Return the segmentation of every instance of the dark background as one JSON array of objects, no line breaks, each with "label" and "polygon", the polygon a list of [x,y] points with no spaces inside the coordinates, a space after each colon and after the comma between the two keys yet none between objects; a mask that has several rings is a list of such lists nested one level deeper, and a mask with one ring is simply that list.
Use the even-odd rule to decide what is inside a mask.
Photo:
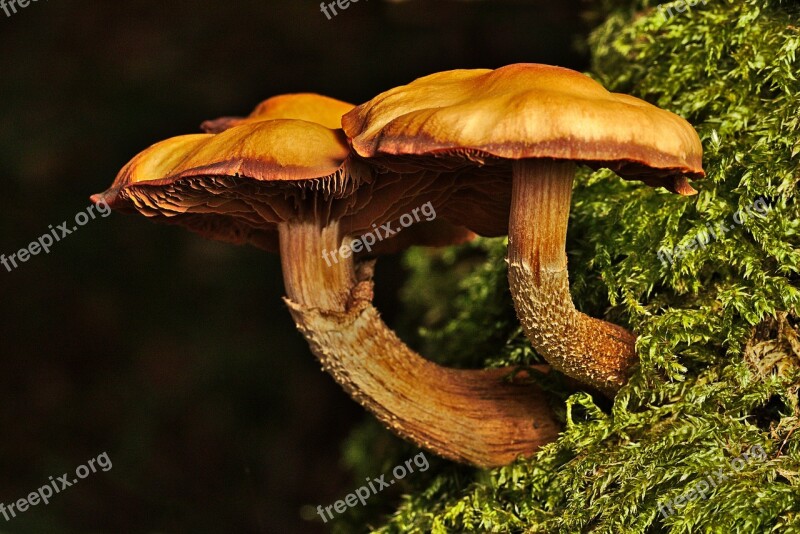
[{"label": "dark background", "polygon": [[[306,507],[331,504],[356,487],[339,460],[343,438],[366,415],[318,366],[281,303],[283,291],[278,258],[257,250],[206,241],[186,231],[118,214],[96,219],[10,273],[0,266],[0,502],[10,503],[106,451],[114,468],[91,476],[8,523],[0,516],[0,532],[325,532]],[[88,195],[104,190],[124,163],[147,145],[167,137],[196,131],[204,118],[247,113],[260,101],[278,93],[312,91],[356,103],[422,75],[453,68],[493,68],[516,62],[543,62],[585,70],[588,60],[579,44],[588,29],[581,0],[514,2],[360,1],[328,21],[315,0],[173,1],[40,0],[8,17],[0,12],[0,253],[11,255],[63,221],[71,221],[89,206]],[[379,261],[377,305],[391,325],[398,311],[396,294],[403,276],[396,257]]]}]

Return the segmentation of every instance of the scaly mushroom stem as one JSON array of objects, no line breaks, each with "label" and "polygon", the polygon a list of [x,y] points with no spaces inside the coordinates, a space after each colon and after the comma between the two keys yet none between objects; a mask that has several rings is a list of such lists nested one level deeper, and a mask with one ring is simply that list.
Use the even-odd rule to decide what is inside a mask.
[{"label": "scaly mushroom stem", "polygon": [[622,327],[590,317],[575,310],[570,293],[565,247],[575,163],[545,160],[523,160],[514,162],[511,209],[509,224],[509,281],[514,303],[523,328],[534,347],[554,368],[579,381],[597,388],[611,397],[624,383],[631,367],[636,361],[634,335]]},{"label": "scaly mushroom stem", "polygon": [[408,348],[382,320],[372,304],[372,262],[355,267],[352,258],[324,261],[321,252],[338,250],[341,242],[337,221],[327,225],[306,221],[279,224],[282,263],[287,294],[286,302],[298,328],[325,369],[358,402],[399,435],[446,458],[483,467],[506,465],[518,456],[530,454],[557,437],[559,429],[543,393],[526,381],[507,381],[512,369],[472,370],[447,369],[426,360]]}]

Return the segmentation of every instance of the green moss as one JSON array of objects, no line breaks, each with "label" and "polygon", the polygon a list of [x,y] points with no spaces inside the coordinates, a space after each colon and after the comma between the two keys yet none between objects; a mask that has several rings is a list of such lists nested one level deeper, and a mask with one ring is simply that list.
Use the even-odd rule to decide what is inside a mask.
[{"label": "green moss", "polygon": [[[667,20],[652,2],[605,2],[608,18],[592,35],[593,75],[611,90],[633,94],[682,115],[695,125],[703,140],[707,178],[695,184],[697,197],[680,197],[621,180],[606,171],[582,174],[575,189],[568,246],[574,300],[581,310],[634,328],[642,366],[610,407],[580,391],[564,401],[555,385],[554,402],[561,405],[566,425],[561,438],[530,459],[493,471],[478,471],[442,463],[415,484],[379,532],[634,532],[800,532],[800,340],[797,336],[800,293],[800,209],[795,199],[800,175],[800,60],[800,5],[776,0],[709,0]],[[535,356],[519,329],[507,292],[503,240],[484,240],[468,247],[434,255],[413,251],[407,258],[413,273],[406,300],[429,311],[424,340],[426,354],[439,354],[446,363],[496,365],[534,361]],[[665,518],[657,505],[684,495],[721,468],[729,477]],[[455,289],[453,283],[433,283],[478,251],[486,256]],[[700,247],[690,245],[694,238],[722,222],[733,228]],[[731,463],[755,446],[763,447],[766,457],[732,470]],[[737,225],[732,216],[755,204],[770,207],[765,214],[752,213]],[[658,250],[686,250],[674,263],[658,259]],[[350,446],[369,450],[370,442],[361,442]]]}]

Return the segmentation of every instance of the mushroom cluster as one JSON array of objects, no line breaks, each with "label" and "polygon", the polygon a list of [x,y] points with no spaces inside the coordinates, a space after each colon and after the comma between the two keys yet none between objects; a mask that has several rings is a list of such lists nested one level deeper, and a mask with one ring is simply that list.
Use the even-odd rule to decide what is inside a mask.
[{"label": "mushroom cluster", "polygon": [[[372,304],[373,256],[417,245],[441,246],[465,242],[477,234],[489,236],[509,235],[509,276],[517,312],[535,348],[558,370],[611,394],[622,384],[634,358],[634,336],[623,328],[577,313],[569,295],[564,245],[575,164],[613,168],[617,173],[684,194],[693,192],[684,175],[702,177],[700,143],[690,125],[676,116],[631,97],[611,94],[586,76],[565,69],[524,63],[492,71],[455,71],[436,74],[384,93],[359,107],[315,94],[282,95],[265,100],[249,117],[227,117],[203,123],[205,133],[180,136],[157,143],[131,159],[107,191],[92,198],[115,208],[183,226],[212,239],[251,244],[280,254],[289,312],[323,366],[350,395],[401,436],[447,458],[484,467],[503,465],[555,439],[559,428],[546,396],[514,369],[468,370],[442,368],[410,350],[382,320]],[[403,230],[402,236],[382,241],[373,250],[341,255],[338,262],[327,261],[325,251],[338,250],[357,237],[426,203],[436,207],[437,218]],[[547,366],[536,366],[526,372],[548,372]]]},{"label": "mushroom cluster", "polygon": [[289,311],[324,368],[359,402],[400,435],[447,458],[483,466],[502,465],[554,439],[559,429],[544,395],[526,380],[509,380],[512,369],[462,370],[441,368],[410,350],[383,322],[372,304],[372,262],[364,255],[342,257],[336,262],[325,262],[323,251],[339,249],[342,243],[429,201],[437,207],[451,204],[448,215],[404,230],[401,238],[384,241],[373,253],[392,252],[411,245],[447,245],[466,241],[475,234],[447,220],[466,207],[470,189],[479,179],[440,181],[432,172],[387,173],[354,156],[341,129],[333,129],[327,119],[353,107],[318,95],[283,95],[263,102],[249,118],[223,118],[203,124],[208,133],[182,136],[163,141],[143,151],[124,167],[109,190],[92,198],[121,210],[137,212],[157,220],[179,224],[213,239],[251,244],[280,253]]}]

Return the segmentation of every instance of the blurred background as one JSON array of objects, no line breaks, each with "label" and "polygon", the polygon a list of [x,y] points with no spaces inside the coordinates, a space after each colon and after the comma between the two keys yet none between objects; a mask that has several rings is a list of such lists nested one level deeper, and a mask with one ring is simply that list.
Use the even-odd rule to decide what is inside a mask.
[{"label": "blurred background", "polygon": [[[358,486],[340,461],[343,439],[367,415],[320,368],[284,310],[279,258],[254,249],[206,241],[184,230],[117,213],[95,219],[11,272],[0,266],[0,502],[9,504],[106,451],[114,468],[99,472],[8,522],[0,515],[0,533],[164,532],[314,533],[328,530],[308,508],[331,504]],[[201,121],[223,115],[244,115],[266,97],[287,92],[317,92],[358,104],[394,86],[437,71],[456,68],[494,68],[517,62],[541,62],[585,70],[588,60],[582,42],[591,27],[583,1],[359,1],[328,20],[316,0],[157,1],[39,0],[0,18],[0,254],[11,255],[87,208],[89,195],[107,189],[119,169],[137,152],[162,138],[197,131]],[[401,312],[396,296],[405,276],[396,256],[378,262],[376,305],[391,326]]]}]

